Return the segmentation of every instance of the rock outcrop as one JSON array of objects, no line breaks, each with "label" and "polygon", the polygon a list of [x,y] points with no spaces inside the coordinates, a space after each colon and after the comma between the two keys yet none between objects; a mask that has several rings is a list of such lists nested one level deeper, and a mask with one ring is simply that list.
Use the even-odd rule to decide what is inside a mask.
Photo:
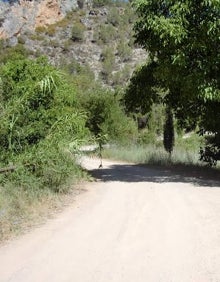
[{"label": "rock outcrop", "polygon": [[48,57],[49,61],[52,65],[59,66],[67,68],[70,73],[75,73],[81,67],[94,74],[94,78],[103,82],[103,84],[112,87],[126,85],[134,69],[145,61],[147,55],[145,51],[138,46],[134,44],[132,27],[135,20],[135,16],[129,4],[122,6],[112,6],[92,7],[92,0],[39,0],[33,1],[21,0],[12,4],[0,2],[0,38],[5,39],[5,45],[7,49],[14,46],[18,43],[33,57],[37,57],[41,55]]},{"label": "rock outcrop", "polygon": [[0,39],[4,39],[13,37],[17,36],[26,31],[33,31],[37,27],[42,26],[46,26],[54,23],[64,18],[67,12],[77,7],[78,7],[77,0],[62,0],[64,1],[56,0],[40,0],[36,1],[26,0],[20,0],[12,3],[6,2],[0,2]]}]

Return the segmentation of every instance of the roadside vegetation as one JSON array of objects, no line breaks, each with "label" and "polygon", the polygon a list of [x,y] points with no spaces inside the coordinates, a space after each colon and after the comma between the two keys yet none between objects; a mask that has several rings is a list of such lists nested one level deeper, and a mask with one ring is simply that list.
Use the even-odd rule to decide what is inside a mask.
[{"label": "roadside vegetation", "polygon": [[126,106],[129,112],[135,112],[137,108],[143,114],[151,112],[152,105],[165,105],[166,111],[166,122],[164,128],[164,146],[166,150],[171,156],[175,146],[173,120],[174,116],[178,125],[177,128],[181,128],[186,131],[195,131],[206,140],[206,143],[200,151],[200,158],[210,165],[216,165],[220,158],[220,84],[219,75],[220,57],[217,47],[220,42],[220,24],[219,19],[220,13],[219,4],[215,1],[200,1],[199,4],[194,1],[188,1],[185,4],[180,1],[163,1],[163,3],[158,3],[155,1],[142,1],[136,0],[133,4],[138,16],[134,26],[135,34],[135,42],[139,44],[148,52],[149,56],[148,61],[136,70],[131,80],[124,97]]},{"label": "roadside vegetation", "polygon": [[131,138],[137,131],[134,121],[126,115],[120,103],[121,95],[117,92],[104,88],[100,82],[94,80],[94,75],[87,65],[83,66],[74,61],[64,64],[62,69],[53,67],[44,56],[36,59],[31,59],[22,47],[17,46],[8,49],[2,58],[0,69],[0,88],[1,110],[0,141],[1,154],[0,159],[0,240],[5,239],[15,233],[19,232],[41,218],[42,214],[47,214],[51,207],[60,207],[60,199],[65,199],[68,193],[75,193],[78,184],[84,179],[88,179],[88,175],[76,164],[81,145],[97,142],[101,140],[116,142],[120,142]]},{"label": "roadside vegetation", "polygon": [[192,135],[188,137],[179,136],[176,140],[176,144],[171,157],[170,157],[169,153],[165,151],[162,140],[155,140],[152,142],[149,137],[148,143],[139,142],[131,144],[127,144],[122,146],[118,145],[116,146],[114,145],[104,149],[103,156],[106,158],[110,158],[118,160],[126,161],[134,163],[154,165],[162,165],[166,166],[183,164],[181,165],[186,165],[205,166],[199,159],[199,152],[198,147],[204,144],[203,138],[198,137],[194,132]]}]

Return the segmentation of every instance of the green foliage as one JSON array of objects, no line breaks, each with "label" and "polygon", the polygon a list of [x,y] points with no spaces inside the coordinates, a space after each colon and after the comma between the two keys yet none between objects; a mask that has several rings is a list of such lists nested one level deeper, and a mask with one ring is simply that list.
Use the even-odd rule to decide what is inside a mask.
[{"label": "green foliage", "polygon": [[156,137],[162,137],[163,133],[164,125],[165,108],[163,104],[161,103],[157,104],[154,104],[152,105],[150,113],[148,113],[149,117],[148,121],[148,125],[149,131],[154,133]]},{"label": "green foliage", "polygon": [[[148,80],[148,76],[143,77],[139,76],[140,81],[135,80],[140,85],[135,87],[138,89],[143,83],[150,85],[151,89],[154,87],[161,88],[165,90],[164,102],[172,107],[180,124],[189,128],[194,128],[197,124],[202,130],[214,132],[218,137],[220,134],[220,120],[219,116],[220,98],[220,79],[219,75],[220,59],[218,48],[220,44],[220,7],[218,1],[172,1],[148,1],[136,0],[133,4],[136,10],[138,17],[135,27],[135,34],[136,42],[147,50],[154,66],[152,70],[152,75]],[[143,106],[149,109],[149,101],[154,99],[153,97],[157,95],[149,91],[143,101],[148,106]],[[136,101],[139,101],[140,93],[139,90]],[[152,76],[156,80],[152,80]],[[135,101],[132,96],[132,101]]]},{"label": "green foliage", "polygon": [[53,102],[55,90],[59,82],[59,78],[57,74],[50,66],[46,65],[45,59],[38,59],[35,63],[26,59],[16,59],[18,60],[9,61],[3,66],[0,72],[1,82],[1,94],[2,110],[1,114],[2,122],[0,128],[1,149],[6,152],[16,153],[24,150],[26,146],[37,143],[41,139],[45,137],[49,128],[54,121],[56,117],[51,118],[50,124],[47,119]]},{"label": "green foliage", "polygon": [[[136,163],[140,163],[160,165],[181,164],[185,166],[189,165],[200,166],[203,164],[199,160],[199,154],[198,149],[204,142],[203,138],[193,133],[186,136],[179,136],[176,140],[176,145],[172,153],[172,160],[170,157],[165,151],[163,147],[162,141],[156,140],[154,136],[145,132],[140,132],[140,136],[146,135],[146,142],[141,143],[138,138],[138,143],[132,143],[127,145],[119,146],[113,146],[104,149],[103,157],[107,158],[111,158]],[[148,136],[152,138],[151,140],[147,139]]]},{"label": "green foliage", "polygon": [[112,24],[112,25],[116,27],[117,26],[120,24],[120,19],[121,19],[118,9],[115,7],[113,7],[109,9],[107,17],[107,22]]},{"label": "green foliage", "polygon": [[126,6],[124,10],[122,15],[121,16],[121,20],[122,20],[124,25],[126,25],[133,24],[135,21],[137,17],[131,4],[130,3],[126,3]]},{"label": "green foliage", "polygon": [[123,69],[119,71],[114,73],[112,76],[112,78],[113,86],[117,87],[122,88],[122,85],[126,85],[128,82],[130,78],[131,72],[131,67],[130,67],[127,65],[125,65]]},{"label": "green foliage", "polygon": [[37,35],[43,34],[43,33],[47,35],[52,37],[53,36],[56,34],[57,27],[58,27],[60,22],[46,26],[40,26],[36,27],[35,31]]},{"label": "green foliage", "polygon": [[[62,162],[69,159],[64,156],[63,148],[68,148],[68,144],[74,139],[83,139],[89,133],[85,128],[85,123],[86,119],[85,115],[79,112],[76,101],[76,92],[72,83],[63,75],[54,68],[48,64],[44,58],[40,58],[35,61],[27,59],[20,59],[9,61],[2,67],[0,71],[1,83],[0,87],[1,91],[1,120],[0,131],[1,162],[6,165],[10,162],[17,163],[30,164],[34,165],[34,172],[35,176],[39,169],[44,171],[47,166],[61,166]],[[62,176],[57,183],[61,185],[65,174],[62,168],[60,174]],[[54,183],[50,186],[58,187]],[[42,179],[41,175],[37,176]],[[56,173],[56,170],[51,169]]]},{"label": "green foliage", "polygon": [[75,22],[72,28],[71,35],[71,39],[76,42],[78,42],[83,41],[84,37],[85,26],[81,23],[80,22],[76,22],[76,24]]},{"label": "green foliage", "polygon": [[219,77],[218,73],[220,61],[219,53],[216,47],[219,45],[220,31],[220,25],[219,18],[220,14],[219,3],[216,1],[201,1],[199,4],[195,1],[189,1],[181,3],[178,1],[167,1],[162,3],[154,1],[136,1],[135,4],[139,18],[136,24],[136,41],[149,51],[151,56],[157,58],[158,66],[158,71],[157,75],[166,87],[170,89],[172,96],[179,95],[175,89],[181,92],[181,97],[193,99],[200,99],[204,101],[211,100],[217,101],[220,99],[219,88]]},{"label": "green foliage", "polygon": [[77,88],[77,92],[79,95],[85,95],[89,91],[96,91],[96,90],[99,86],[99,82],[95,80],[95,77],[93,72],[89,66],[88,64],[79,64],[74,58],[71,60],[62,60],[60,63],[60,67],[69,75],[68,79],[70,80],[70,85],[74,84],[73,85],[76,90]]},{"label": "green foliage", "polygon": [[37,214],[41,213],[41,203],[44,210],[48,200],[48,206],[55,202],[55,194],[68,192],[74,182],[83,177],[85,173],[76,164],[74,155],[78,148],[90,135],[85,125],[87,116],[80,109],[77,99],[77,91],[76,86],[68,76],[49,65],[45,58],[40,58],[36,60],[25,59],[18,55],[0,66],[0,113],[1,117],[0,132],[0,146],[1,152],[0,167],[16,166],[15,170],[9,173],[0,174],[0,239],[5,237],[10,232],[21,228],[24,221],[29,221],[33,212]]},{"label": "green foliage", "polygon": [[31,40],[44,41],[45,39],[45,38],[42,34],[36,33],[32,33],[34,34],[30,34],[29,37]]},{"label": "green foliage", "polygon": [[156,142],[156,136],[154,132],[153,131],[145,130],[144,130],[139,132],[137,140],[137,144],[145,146],[146,145],[155,144]]},{"label": "green foliage", "polygon": [[119,104],[119,99],[118,95],[114,95],[114,93],[107,91],[103,89],[96,89],[96,91],[83,96],[81,102],[83,107],[87,113],[87,125],[90,130],[95,136],[104,135],[108,136],[109,140],[126,141],[126,139],[133,138],[137,131],[134,121],[126,116]]},{"label": "green foliage", "polygon": [[2,41],[0,45],[0,66],[2,63],[6,63],[9,60],[13,58],[15,59],[18,58],[23,58],[27,57],[30,53],[30,52],[26,50],[23,44],[19,44],[19,43],[15,46],[14,47],[10,47],[7,45],[7,41]]},{"label": "green foliage", "polygon": [[112,0],[93,0],[93,7],[95,8],[102,7],[107,5],[111,5],[113,3]]},{"label": "green foliage", "polygon": [[157,65],[157,62],[151,62],[147,64],[140,67],[135,71],[125,92],[124,99],[127,110],[134,113],[137,109],[144,114],[150,112],[153,103],[161,102],[160,93],[162,91],[155,87],[155,85],[158,85],[157,80],[154,75],[154,71]]},{"label": "green foliage", "polygon": [[112,48],[108,47],[107,48],[103,50],[101,57],[102,61],[102,75],[105,80],[109,82],[110,78],[111,80],[111,75],[114,68],[115,62],[115,56],[112,50]]},{"label": "green foliage", "polygon": [[105,25],[101,25],[99,29],[97,29],[97,33],[95,35],[95,40],[101,41],[100,42],[100,43],[104,44],[112,42],[117,36],[117,31],[111,24],[107,24]]},{"label": "green foliage", "polygon": [[119,55],[122,62],[124,62],[129,61],[131,58],[132,53],[132,49],[128,46],[128,44],[123,41],[119,41],[117,48],[118,53],[118,57]]}]

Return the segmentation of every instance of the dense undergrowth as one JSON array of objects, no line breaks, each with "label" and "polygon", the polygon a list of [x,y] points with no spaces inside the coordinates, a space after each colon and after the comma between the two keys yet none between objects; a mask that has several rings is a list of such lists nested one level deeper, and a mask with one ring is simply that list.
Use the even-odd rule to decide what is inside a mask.
[{"label": "dense undergrowth", "polygon": [[0,96],[1,104],[0,147],[1,151],[0,160],[0,218],[0,240],[22,229],[24,225],[31,221],[49,207],[57,204],[57,199],[73,190],[75,184],[88,176],[76,163],[76,156],[81,145],[96,142],[100,136],[105,136],[105,141],[112,140],[120,142],[131,138],[137,131],[134,121],[125,115],[123,108],[120,104],[121,97],[119,93],[107,90],[91,78],[92,74],[87,67],[83,67],[76,64],[74,75],[66,69],[57,69],[49,64],[43,56],[36,59],[29,59],[22,48],[15,47],[9,50],[2,59],[0,70]]}]

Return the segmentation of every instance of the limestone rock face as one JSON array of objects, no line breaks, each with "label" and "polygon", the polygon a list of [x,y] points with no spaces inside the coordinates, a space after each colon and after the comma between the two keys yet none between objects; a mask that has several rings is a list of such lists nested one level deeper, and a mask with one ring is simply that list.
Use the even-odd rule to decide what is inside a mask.
[{"label": "limestone rock face", "polygon": [[39,26],[44,26],[52,24],[60,20],[64,17],[64,14],[62,12],[61,7],[58,0],[44,0],[39,3],[38,8],[37,14],[35,20],[35,28]]},{"label": "limestone rock face", "polygon": [[0,2],[0,39],[11,38],[11,37],[20,35],[23,32],[28,30],[33,31],[36,27],[41,26],[46,26],[54,23],[62,19],[66,14],[66,13],[74,8],[78,7],[77,0],[62,0],[64,1],[56,0],[40,0],[36,1],[26,0],[20,0],[11,4],[6,2]]}]

